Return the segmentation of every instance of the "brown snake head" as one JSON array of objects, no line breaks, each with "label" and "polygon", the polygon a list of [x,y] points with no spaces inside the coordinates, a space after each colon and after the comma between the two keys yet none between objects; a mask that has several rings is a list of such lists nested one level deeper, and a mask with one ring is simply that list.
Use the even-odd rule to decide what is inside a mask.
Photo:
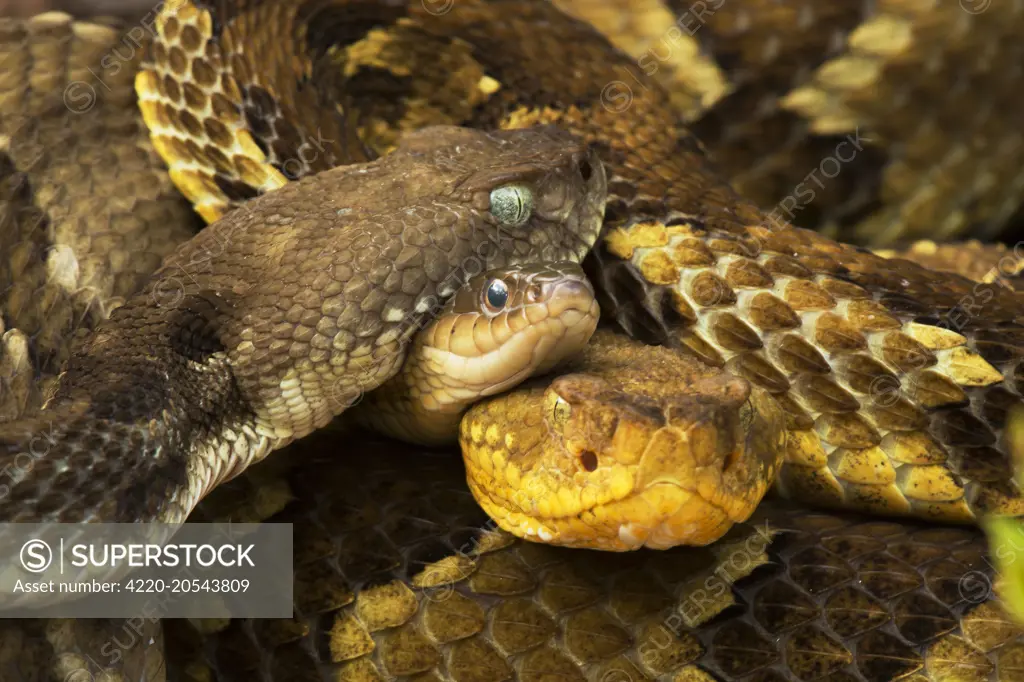
[{"label": "brown snake head", "polygon": [[682,544],[703,545],[720,538],[734,523],[748,518],[766,491],[783,457],[785,438],[783,412],[766,392],[735,376],[718,373],[676,352],[628,341],[607,332],[598,332],[572,374],[477,405],[466,412],[460,435],[471,490],[482,507],[504,529],[526,539],[562,545],[620,551],[645,547],[661,549]]},{"label": "brown snake head", "polygon": [[[374,162],[331,169],[255,198],[203,230],[169,257],[151,281],[74,350],[54,400],[39,415],[0,427],[0,463],[18,470],[10,494],[0,500],[0,520],[180,521],[210,489],[280,447],[325,425],[349,406],[351,398],[372,390],[398,372],[412,338],[475,273],[525,262],[580,260],[598,237],[606,195],[605,171],[593,151],[578,138],[553,128],[486,133],[444,125],[410,134],[394,153]],[[45,436],[45,447],[29,450],[33,440]]]},{"label": "brown snake head", "polygon": [[417,334],[400,374],[373,392],[351,412],[359,423],[381,432],[412,443],[439,445],[457,442],[459,419],[472,402],[508,389],[534,375],[541,374],[581,352],[598,325],[599,310],[594,291],[579,265],[567,262],[538,265],[526,265],[493,270],[472,278],[449,302],[434,321]]}]

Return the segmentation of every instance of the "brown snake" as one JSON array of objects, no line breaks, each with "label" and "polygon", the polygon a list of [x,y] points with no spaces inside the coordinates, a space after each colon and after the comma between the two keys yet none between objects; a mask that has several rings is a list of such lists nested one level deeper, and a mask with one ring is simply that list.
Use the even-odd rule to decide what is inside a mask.
[{"label": "brown snake", "polygon": [[[889,273],[883,260],[813,235],[764,227],[763,216],[721,184],[707,168],[701,149],[683,134],[660,89],[634,90],[630,117],[599,108],[603,88],[628,61],[609,51],[583,28],[561,21],[540,3],[518,3],[514,12],[501,4],[465,2],[457,10],[438,17],[411,7],[412,24],[398,25],[398,40],[428,45],[457,32],[502,88],[464,122],[502,127],[552,119],[599,143],[599,152],[609,165],[613,200],[608,210],[614,226],[630,215],[642,220],[611,233],[591,270],[616,319],[629,331],[647,341],[680,342],[711,364],[725,365],[789,403],[790,428],[804,435],[790,455],[792,465],[831,472],[839,488],[823,473],[825,485],[810,488],[823,497],[839,492],[847,501],[889,508],[903,500],[911,511],[941,517],[960,516],[1016,503],[1002,486],[1006,481],[988,424],[997,424],[1008,403],[1018,399],[1011,381],[1016,357],[1016,301],[1007,292],[903,265],[901,273]],[[274,92],[261,83],[246,90],[252,127],[264,126],[264,145],[285,171],[288,159],[307,159],[288,150],[290,130],[276,114],[299,105],[309,93]],[[543,38],[559,45],[578,71],[565,83],[548,70],[551,83],[534,83],[517,75],[542,73],[539,55],[524,53],[540,17],[549,19],[552,32]],[[941,498],[905,496],[908,480],[922,466],[944,467],[947,459],[968,483],[952,477]],[[262,184],[273,174],[233,160],[215,185],[229,202],[245,197],[239,182],[250,171]],[[963,341],[931,325],[942,313],[955,310],[981,291],[986,303],[957,329],[967,335]],[[286,67],[271,48],[266,55],[251,51],[231,65],[236,77],[255,74],[257,79]],[[926,426],[913,399],[905,402],[903,379],[913,386],[926,385],[941,400],[928,408],[947,407],[942,419]],[[857,469],[895,458],[908,474],[880,488]],[[897,400],[862,415],[857,397],[871,394],[872,381],[892,375],[886,388]],[[474,12],[517,18],[499,26],[497,38],[474,21]],[[273,14],[243,26],[250,32],[283,26]],[[950,450],[941,457],[921,442],[929,437]],[[682,296],[672,297],[657,288],[678,280]],[[605,134],[621,122],[637,124],[616,138]],[[327,153],[314,158],[305,172],[331,162]],[[489,52],[484,42],[496,39],[509,49]],[[819,438],[832,447],[827,454],[812,447]],[[532,112],[520,107],[544,102],[548,108]],[[834,371],[839,383],[816,376]],[[184,131],[190,131],[190,120],[179,114]],[[329,10],[321,25],[333,25]],[[165,55],[175,71],[173,51]],[[765,361],[781,362],[784,372]],[[789,481],[816,480],[803,475]],[[182,48],[190,47],[183,31]]]},{"label": "brown snake", "polygon": [[[603,207],[604,174],[590,151],[552,130],[485,134],[464,129],[434,128],[406,137],[398,150],[375,163],[340,167],[266,195],[200,233],[168,258],[143,289],[124,304],[73,354],[52,402],[35,418],[10,423],[1,437],[9,460],[32,451],[32,439],[43,433],[50,444],[0,502],[0,516],[11,520],[180,522],[211,487],[274,450],[327,424],[358,396],[397,374],[419,317],[432,312],[433,300],[450,297],[459,286],[460,263],[484,253],[487,266],[581,258],[596,236]],[[492,192],[517,183],[531,184],[536,208],[519,224],[503,224],[488,210]],[[343,201],[358,196],[372,208],[373,196],[403,196],[406,208],[396,216]],[[103,472],[117,476],[113,489]]]}]

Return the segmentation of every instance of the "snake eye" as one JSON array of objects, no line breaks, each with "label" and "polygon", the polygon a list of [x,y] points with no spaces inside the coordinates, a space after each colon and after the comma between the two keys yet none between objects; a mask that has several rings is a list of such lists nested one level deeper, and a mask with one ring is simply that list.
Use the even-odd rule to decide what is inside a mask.
[{"label": "snake eye", "polygon": [[556,396],[552,408],[552,424],[556,430],[561,431],[571,416],[572,408],[570,404],[560,396]]},{"label": "snake eye", "polygon": [[533,207],[534,200],[532,190],[524,185],[511,184],[495,188],[490,194],[490,212],[498,221],[504,225],[513,227],[523,225],[529,220]]},{"label": "snake eye", "polygon": [[495,310],[501,310],[507,303],[509,296],[509,290],[507,285],[502,279],[492,279],[489,284],[486,290],[485,297],[486,304],[491,308]]}]

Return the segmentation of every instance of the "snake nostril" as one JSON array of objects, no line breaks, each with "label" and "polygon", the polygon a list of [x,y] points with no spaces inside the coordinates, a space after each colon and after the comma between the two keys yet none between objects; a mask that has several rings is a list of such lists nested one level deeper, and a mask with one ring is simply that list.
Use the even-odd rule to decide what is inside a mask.
[{"label": "snake nostril", "polygon": [[582,450],[579,455],[579,460],[584,469],[588,472],[592,472],[596,470],[598,463],[597,456],[592,450]]},{"label": "snake nostril", "polygon": [[579,164],[579,171],[582,178],[584,182],[588,182],[592,175],[593,170],[589,161],[585,159]]}]

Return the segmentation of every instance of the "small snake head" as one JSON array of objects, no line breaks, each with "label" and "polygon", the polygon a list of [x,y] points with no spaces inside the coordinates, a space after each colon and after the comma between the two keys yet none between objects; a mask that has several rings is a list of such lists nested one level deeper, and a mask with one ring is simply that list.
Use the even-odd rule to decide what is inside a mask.
[{"label": "small snake head", "polygon": [[478,501],[502,528],[522,537],[560,545],[621,551],[644,547],[663,549],[682,544],[703,545],[720,538],[734,523],[747,519],[768,489],[781,462],[785,444],[784,415],[770,395],[740,378],[677,359],[674,380],[667,381],[664,364],[611,366],[600,362],[590,371],[561,376],[544,388],[524,389],[471,410],[463,422],[463,450],[468,466],[470,486]]},{"label": "small snake head", "polygon": [[375,391],[351,415],[360,423],[384,434],[415,443],[430,445],[445,445],[457,441],[460,417],[474,401],[497,394],[545,372],[579,354],[598,326],[599,308],[594,291],[580,266],[572,261],[496,268],[474,277],[452,297],[433,322],[417,334],[399,375]]},{"label": "small snake head", "polygon": [[528,377],[542,374],[580,353],[597,327],[599,308],[593,288],[579,265],[570,262],[510,266],[490,271],[474,278],[456,294],[434,323],[420,335],[414,353],[429,346],[432,362],[443,366],[448,381],[470,391],[474,399],[494,395],[519,384]]}]

